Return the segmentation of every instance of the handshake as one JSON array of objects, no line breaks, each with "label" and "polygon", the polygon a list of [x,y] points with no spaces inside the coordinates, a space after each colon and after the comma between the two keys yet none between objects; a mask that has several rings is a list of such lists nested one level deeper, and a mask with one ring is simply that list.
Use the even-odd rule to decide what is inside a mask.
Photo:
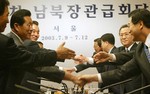
[{"label": "handshake", "polygon": [[83,88],[85,84],[86,85],[88,83],[95,82],[93,81],[98,82],[98,78],[97,74],[88,74],[84,75],[86,74],[82,75],[73,75],[72,72],[76,70],[73,68],[64,68],[65,73],[64,80],[72,81],[73,83],[77,85],[81,88]]},{"label": "handshake", "polygon": [[[92,74],[80,75],[76,76],[71,74],[71,73],[76,71],[76,70],[75,66],[74,68],[64,68],[63,70],[65,71],[66,77],[63,79],[67,80],[72,81],[72,82],[80,87],[84,87],[85,84],[93,82],[98,82],[98,74]],[[82,55],[77,55],[72,59],[74,59],[74,63],[78,64],[82,64],[91,62],[92,59],[89,59],[89,58]],[[93,62],[95,61],[93,57],[93,59],[92,63]]]},{"label": "handshake", "polygon": [[79,87],[83,88],[81,87],[84,87],[85,84],[90,83],[96,81],[94,82],[98,82],[98,78],[97,74],[87,74],[89,75],[85,74],[87,75],[74,76],[73,80],[71,80],[75,83],[73,84],[77,84]]}]

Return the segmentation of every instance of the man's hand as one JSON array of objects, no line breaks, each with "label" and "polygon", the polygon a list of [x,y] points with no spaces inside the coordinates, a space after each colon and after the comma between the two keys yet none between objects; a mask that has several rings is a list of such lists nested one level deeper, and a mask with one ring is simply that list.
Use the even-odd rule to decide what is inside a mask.
[{"label": "man's hand", "polygon": [[87,83],[83,80],[79,80],[78,77],[79,76],[76,76],[66,71],[65,70],[65,75],[63,80],[71,81],[75,84],[76,84],[81,87],[85,87],[83,86]]},{"label": "man's hand", "polygon": [[105,52],[100,52],[98,53],[93,56],[94,60],[96,63],[100,63],[105,62],[112,59],[112,55]]},{"label": "man's hand", "polygon": [[79,76],[76,76],[73,82],[79,86],[80,88],[84,87],[84,86],[87,82],[85,80],[79,79]]},{"label": "man's hand", "polygon": [[70,73],[75,72],[75,68],[64,68],[63,70]]},{"label": "man's hand", "polygon": [[98,78],[97,74],[89,74],[87,75],[82,75],[78,77],[78,79],[84,81],[85,83],[98,82]]},{"label": "man's hand", "polygon": [[60,44],[56,51],[57,55],[57,58],[60,59],[72,59],[75,55],[75,51],[72,50],[68,48],[64,47],[65,43],[64,41],[61,45]]},{"label": "man's hand", "polygon": [[82,55],[77,55],[72,59],[76,62],[73,62],[77,64],[82,64],[86,62],[88,62],[88,58]]}]

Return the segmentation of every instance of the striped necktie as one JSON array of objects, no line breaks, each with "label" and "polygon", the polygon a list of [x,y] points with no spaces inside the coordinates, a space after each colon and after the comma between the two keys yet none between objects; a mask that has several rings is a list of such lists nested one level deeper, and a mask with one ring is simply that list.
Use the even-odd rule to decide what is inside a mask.
[{"label": "striped necktie", "polygon": [[148,48],[145,44],[144,48],[146,55],[150,63],[150,53]]}]

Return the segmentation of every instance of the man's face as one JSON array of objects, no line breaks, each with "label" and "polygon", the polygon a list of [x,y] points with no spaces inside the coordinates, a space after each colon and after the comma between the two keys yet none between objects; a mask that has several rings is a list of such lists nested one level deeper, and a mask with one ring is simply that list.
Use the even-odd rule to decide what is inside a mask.
[{"label": "man's face", "polygon": [[101,40],[101,46],[103,51],[108,52],[107,50],[108,42],[106,41]]},{"label": "man's face", "polygon": [[39,37],[39,27],[37,25],[33,24],[32,26],[33,30],[32,30],[30,39],[33,41],[37,41]]},{"label": "man's face", "polygon": [[94,49],[97,54],[98,52],[102,51],[102,50],[101,46],[100,48],[97,42],[94,42]]},{"label": "man's face", "polygon": [[139,38],[139,37],[141,33],[140,27],[139,23],[135,25],[132,23],[132,18],[130,18],[129,21],[128,26],[129,24],[130,31],[131,33],[134,37],[133,41],[140,41]]},{"label": "man's face", "polygon": [[4,31],[6,27],[7,23],[9,23],[8,16],[9,15],[8,6],[6,6],[4,11],[3,15],[0,15],[0,32],[4,32]]},{"label": "man's face", "polygon": [[123,46],[128,47],[133,44],[133,41],[134,37],[135,36],[131,35],[129,27],[124,27],[126,28],[122,28],[119,33],[120,39],[121,42]]},{"label": "man's face", "polygon": [[31,17],[27,16],[25,16],[24,19],[25,21],[23,25],[18,25],[16,31],[17,29],[17,33],[19,37],[21,37],[22,40],[30,39],[31,33],[33,29],[32,28],[32,21]]}]

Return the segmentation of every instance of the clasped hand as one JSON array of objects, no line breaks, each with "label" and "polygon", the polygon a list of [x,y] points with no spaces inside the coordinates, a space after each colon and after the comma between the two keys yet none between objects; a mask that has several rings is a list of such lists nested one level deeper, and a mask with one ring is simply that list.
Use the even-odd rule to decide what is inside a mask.
[{"label": "clasped hand", "polygon": [[82,64],[86,62],[88,62],[88,58],[82,55],[77,55],[73,58],[74,62],[74,63],[78,64]]}]

